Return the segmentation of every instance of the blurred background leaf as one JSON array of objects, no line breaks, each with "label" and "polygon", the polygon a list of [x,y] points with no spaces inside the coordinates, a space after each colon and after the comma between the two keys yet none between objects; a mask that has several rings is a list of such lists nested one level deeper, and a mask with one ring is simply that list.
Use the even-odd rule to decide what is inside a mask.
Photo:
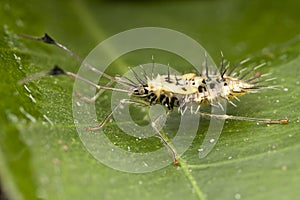
[{"label": "blurred background leaf", "polygon": [[[199,190],[209,199],[298,199],[300,194],[298,189],[300,181],[299,139],[299,85],[300,45],[298,35],[300,31],[299,3],[293,0],[243,1],[228,0],[220,1],[108,1],[36,1],[2,0],[0,4],[0,72],[1,76],[0,89],[1,94],[0,107],[0,159],[1,197],[5,194],[9,199],[156,199],[199,199]],[[205,134],[205,128],[208,122],[204,121],[193,144],[183,157],[190,166],[190,176],[197,181],[193,185],[182,169],[172,166],[147,174],[129,174],[113,170],[96,161],[85,149],[78,136],[73,123],[72,114],[72,87],[73,81],[65,77],[45,78],[30,84],[27,89],[16,83],[25,76],[50,69],[54,64],[58,64],[68,70],[76,72],[80,65],[59,50],[32,41],[28,41],[18,38],[16,34],[23,33],[41,36],[45,31],[83,57],[100,42],[117,33],[133,28],[155,26],[173,29],[189,35],[202,44],[218,64],[221,49],[229,61],[235,63],[250,56],[257,61],[266,61],[268,65],[263,70],[278,78],[273,84],[283,85],[282,89],[274,91],[264,91],[258,94],[243,97],[237,108],[229,107],[228,113],[241,116],[283,118],[288,117],[292,122],[286,126],[269,126],[237,121],[228,121],[214,150],[205,158],[199,161],[197,151]],[[124,60],[122,65],[117,63],[113,71],[123,71],[134,64],[130,60]],[[158,58],[176,66],[178,63]],[[104,100],[100,100],[98,104],[103,106]]]}]

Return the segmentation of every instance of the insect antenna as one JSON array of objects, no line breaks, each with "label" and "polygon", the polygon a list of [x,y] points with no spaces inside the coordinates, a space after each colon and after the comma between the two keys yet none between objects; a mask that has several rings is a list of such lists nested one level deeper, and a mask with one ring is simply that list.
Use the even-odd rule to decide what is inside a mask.
[{"label": "insect antenna", "polygon": [[116,88],[114,88],[106,86],[101,86],[94,83],[78,75],[68,71],[65,71],[58,66],[56,64],[51,70],[46,72],[42,72],[38,74],[28,77],[24,78],[24,79],[19,81],[18,83],[20,84],[24,84],[30,81],[47,76],[52,76],[65,75],[75,79],[78,79],[96,88],[97,89],[110,90],[114,91],[123,92],[127,93],[131,91],[122,89]]},{"label": "insect antenna", "polygon": [[33,80],[38,79],[44,77],[48,75],[50,75],[49,71],[45,72],[41,72],[37,74],[27,77],[19,81],[18,82],[19,85],[22,85]]},{"label": "insect antenna", "polygon": [[97,69],[90,64],[85,61],[85,60],[75,53],[69,49],[65,46],[55,40],[46,33],[41,37],[37,37],[23,34],[19,34],[21,37],[29,39],[43,42],[47,44],[51,44],[63,50],[78,61],[82,63],[85,66],[94,72],[99,74],[108,79],[112,81],[117,82],[116,78],[109,75]]}]

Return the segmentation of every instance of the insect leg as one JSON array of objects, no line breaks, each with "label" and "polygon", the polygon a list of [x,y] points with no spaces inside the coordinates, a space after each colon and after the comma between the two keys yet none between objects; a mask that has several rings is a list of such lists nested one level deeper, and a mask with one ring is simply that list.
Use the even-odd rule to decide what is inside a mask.
[{"label": "insect leg", "polygon": [[[95,126],[91,126],[86,128],[87,131],[95,131],[101,129],[107,122],[111,117],[114,112],[120,107],[124,104],[134,104],[144,106],[150,106],[147,104],[142,102],[138,102],[130,99],[122,99],[110,112],[102,121],[99,125]],[[160,118],[159,116],[158,118],[154,120],[151,124],[152,127],[156,133],[156,135],[160,138],[163,143],[171,152],[173,157],[174,163],[174,165],[179,165],[178,156],[179,158],[178,154],[175,149],[165,136],[157,129],[157,125],[156,125]]]},{"label": "insect leg", "polygon": [[129,103],[130,100],[128,99],[122,99],[110,112],[103,120],[99,125],[95,126],[91,126],[86,128],[87,131],[93,131],[101,129],[109,119],[116,110],[121,106],[126,103]]},{"label": "insect leg", "polygon": [[289,120],[287,119],[282,119],[276,120],[272,119],[258,118],[244,117],[228,115],[219,115],[207,113],[200,112],[200,115],[204,117],[213,117],[221,119],[230,119],[235,120],[248,121],[252,121],[264,123],[271,124],[288,124],[289,122]]},{"label": "insect leg", "polygon": [[174,165],[178,166],[180,164],[178,160],[178,156],[179,157],[177,152],[173,146],[168,140],[157,128],[156,123],[160,118],[159,116],[156,120],[151,123],[152,128],[154,129],[157,135],[162,141],[167,148],[171,151],[173,157],[173,161]]},{"label": "insect leg", "polygon": [[147,106],[149,105],[142,102],[132,101],[134,100],[128,99],[122,99],[110,112],[103,120],[99,125],[95,126],[91,126],[86,128],[87,131],[93,131],[101,129],[106,123],[110,118],[115,111],[124,104],[134,104],[143,106]]},{"label": "insect leg", "polygon": [[29,77],[24,78],[24,79],[19,81],[18,83],[20,84],[24,84],[30,81],[47,76],[50,76],[65,75],[75,79],[78,79],[100,90],[109,90],[128,93],[131,91],[127,90],[118,88],[114,88],[107,86],[101,86],[94,83],[89,80],[82,77],[78,75],[68,71],[65,71],[56,65],[55,64],[54,68],[49,71],[45,72],[42,72]]}]

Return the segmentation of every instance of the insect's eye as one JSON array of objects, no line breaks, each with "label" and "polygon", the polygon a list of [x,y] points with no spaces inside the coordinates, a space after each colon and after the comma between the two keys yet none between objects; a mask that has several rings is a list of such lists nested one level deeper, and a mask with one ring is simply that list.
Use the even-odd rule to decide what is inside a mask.
[{"label": "insect's eye", "polygon": [[145,94],[145,90],[143,86],[142,86],[138,88],[138,93],[141,94]]}]

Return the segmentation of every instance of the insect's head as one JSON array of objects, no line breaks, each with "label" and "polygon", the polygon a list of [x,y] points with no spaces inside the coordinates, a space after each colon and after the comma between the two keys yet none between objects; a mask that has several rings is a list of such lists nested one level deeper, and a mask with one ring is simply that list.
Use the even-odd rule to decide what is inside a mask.
[{"label": "insect's head", "polygon": [[147,96],[149,92],[147,85],[143,85],[142,84],[138,85],[135,89],[134,87],[132,94],[133,96],[137,96],[141,97],[143,96]]}]

